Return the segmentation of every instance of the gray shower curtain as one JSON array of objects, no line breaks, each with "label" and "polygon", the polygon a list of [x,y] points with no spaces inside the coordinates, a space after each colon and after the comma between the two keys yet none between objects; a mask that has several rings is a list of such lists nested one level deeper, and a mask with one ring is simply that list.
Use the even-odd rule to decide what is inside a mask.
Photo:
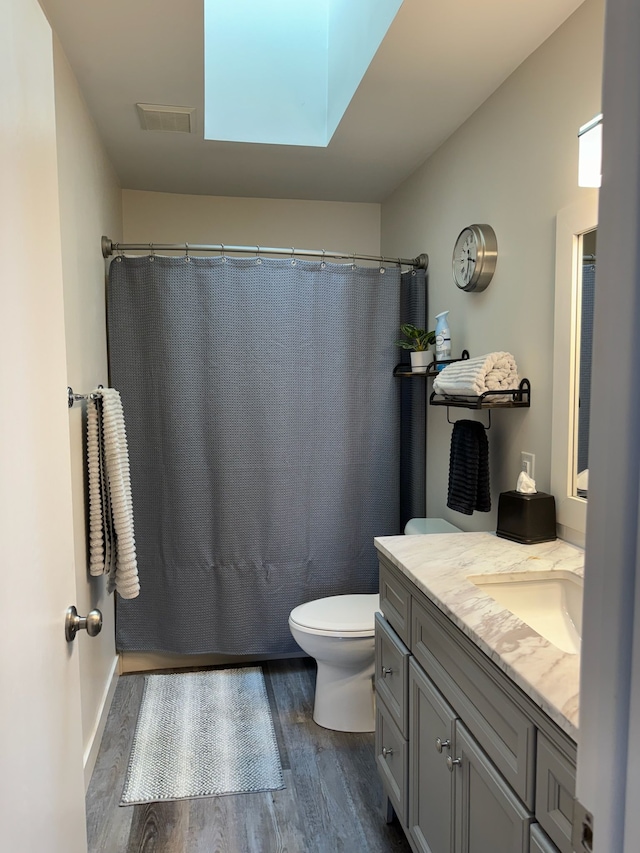
[{"label": "gray shower curtain", "polygon": [[425,323],[425,284],[423,271],[400,274],[396,268],[377,269],[285,259],[152,257],[116,258],[110,265],[108,288],[110,384],[121,392],[127,426],[141,595],[137,599],[117,601],[117,643],[118,649],[239,655],[286,654],[297,650],[286,621],[291,608],[313,598],[349,592],[374,592],[377,588],[377,564],[373,536],[399,533],[407,517],[424,514],[424,381],[394,379],[392,371],[402,352],[394,344],[401,321]]}]

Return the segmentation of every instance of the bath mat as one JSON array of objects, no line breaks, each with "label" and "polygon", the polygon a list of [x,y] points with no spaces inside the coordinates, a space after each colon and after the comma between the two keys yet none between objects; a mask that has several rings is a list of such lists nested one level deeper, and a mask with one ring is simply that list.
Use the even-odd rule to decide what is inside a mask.
[{"label": "bath mat", "polygon": [[281,789],[284,785],[281,763],[262,670],[259,666],[182,674],[150,675],[145,677],[145,685],[120,806],[157,801],[164,801]]}]

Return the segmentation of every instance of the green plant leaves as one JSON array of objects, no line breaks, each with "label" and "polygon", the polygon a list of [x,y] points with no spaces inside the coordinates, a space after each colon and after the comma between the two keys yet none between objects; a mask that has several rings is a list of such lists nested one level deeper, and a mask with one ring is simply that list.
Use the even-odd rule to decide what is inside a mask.
[{"label": "green plant leaves", "polygon": [[428,331],[418,328],[412,324],[406,324],[400,325],[400,331],[409,340],[400,340],[396,341],[396,345],[404,349],[412,351],[424,351],[428,349],[429,345],[435,344],[435,331]]}]

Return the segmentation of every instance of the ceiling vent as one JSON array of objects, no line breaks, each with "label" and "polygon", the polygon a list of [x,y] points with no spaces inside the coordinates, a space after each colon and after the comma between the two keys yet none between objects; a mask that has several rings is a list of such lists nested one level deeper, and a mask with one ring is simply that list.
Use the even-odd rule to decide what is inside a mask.
[{"label": "ceiling vent", "polygon": [[137,103],[136,105],[142,129],[145,130],[190,133],[194,130],[194,120],[195,108]]}]

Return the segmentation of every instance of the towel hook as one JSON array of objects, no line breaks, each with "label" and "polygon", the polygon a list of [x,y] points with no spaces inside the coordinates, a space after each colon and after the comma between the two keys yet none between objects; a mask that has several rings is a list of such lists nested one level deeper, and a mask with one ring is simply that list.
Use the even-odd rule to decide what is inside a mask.
[{"label": "towel hook", "polygon": [[[481,424],[486,431],[490,430],[491,424],[491,410],[487,408],[488,418],[488,425]],[[447,415],[447,420],[449,424],[454,425],[458,422],[456,421],[452,421],[449,416],[449,406],[446,407]]]}]

